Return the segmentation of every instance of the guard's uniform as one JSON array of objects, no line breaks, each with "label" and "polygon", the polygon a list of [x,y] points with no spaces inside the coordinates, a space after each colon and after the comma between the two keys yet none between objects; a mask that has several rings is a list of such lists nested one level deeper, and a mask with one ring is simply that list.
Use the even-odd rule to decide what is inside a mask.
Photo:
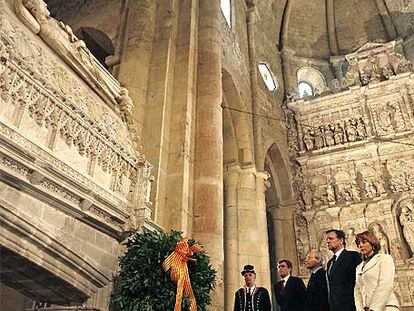
[{"label": "guard's uniform", "polygon": [[271,304],[269,294],[267,289],[263,287],[257,287],[256,286],[251,296],[248,292],[248,288],[246,286],[236,291],[235,295],[234,306],[234,311],[271,311]]}]

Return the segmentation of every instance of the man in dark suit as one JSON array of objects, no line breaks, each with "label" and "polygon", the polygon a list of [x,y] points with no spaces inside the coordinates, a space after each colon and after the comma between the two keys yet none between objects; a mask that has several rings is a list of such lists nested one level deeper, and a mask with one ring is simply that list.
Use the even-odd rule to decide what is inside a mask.
[{"label": "man in dark suit", "polygon": [[328,247],[334,254],[332,258],[328,261],[327,268],[328,295],[330,310],[335,311],[356,311],[354,296],[355,278],[356,268],[361,261],[361,257],[359,253],[352,251],[347,251],[345,248],[346,244],[345,239],[345,233],[341,230],[331,229],[326,231],[325,238]]},{"label": "man in dark suit", "polygon": [[322,258],[322,254],[316,250],[310,251],[305,260],[305,266],[310,270],[311,274],[307,287],[306,299],[305,306],[305,311],[329,311],[328,295],[326,275],[326,271],[323,267]]},{"label": "man in dark suit", "polygon": [[237,290],[235,294],[234,307],[234,311],[271,311],[271,306],[270,297],[268,292],[266,288],[256,286],[255,282],[256,280],[256,273],[252,265],[246,265],[241,273],[245,280],[245,286]]},{"label": "man in dark suit", "polygon": [[284,259],[278,262],[278,270],[281,280],[275,284],[274,288],[276,299],[281,311],[302,311],[304,310],[306,295],[306,288],[303,282],[300,278],[291,275],[292,269],[292,262],[288,260]]}]

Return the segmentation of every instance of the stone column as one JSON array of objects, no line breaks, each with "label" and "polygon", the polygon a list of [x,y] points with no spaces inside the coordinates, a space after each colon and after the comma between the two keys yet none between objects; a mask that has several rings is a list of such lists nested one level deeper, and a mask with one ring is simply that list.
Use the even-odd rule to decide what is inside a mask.
[{"label": "stone column", "polygon": [[[256,115],[260,114],[260,107],[265,106],[261,102],[259,94],[258,75],[257,58],[255,50],[256,48],[254,31],[255,23],[255,14],[256,16],[255,4],[250,4],[250,5],[246,13],[246,21],[248,40],[249,58],[250,74],[251,94],[252,108],[254,115]],[[262,119],[255,116],[252,117],[253,124],[253,130],[254,146],[255,150],[254,155],[256,159],[260,159],[264,158],[263,151],[263,139],[261,133]],[[257,166],[261,164],[256,163]]]},{"label": "stone column", "polygon": [[247,264],[251,264],[255,266],[257,273],[257,284],[264,287],[270,288],[270,276],[269,255],[266,212],[265,195],[264,197],[265,186],[264,182],[267,177],[264,173],[257,173],[254,168],[246,168],[241,171],[238,188],[238,226],[239,256],[240,268]]},{"label": "stone column", "polygon": [[[134,102],[134,109],[133,114],[137,129],[138,136],[142,137],[142,132],[146,99],[146,95],[152,49],[154,33],[154,27],[156,16],[156,5],[155,1],[149,0],[143,0],[141,1],[129,1],[124,9],[123,20],[120,29],[120,41],[117,47],[117,57],[120,64],[114,70],[118,80],[129,90],[130,95]],[[139,78],[136,77],[139,71]]]},{"label": "stone column", "polygon": [[240,171],[241,170],[239,165],[232,165],[224,174],[225,207],[224,212],[224,237],[225,259],[224,271],[225,287],[225,292],[226,310],[232,310],[234,293],[240,286],[241,275],[239,274],[241,270],[238,258],[238,250],[239,246],[238,235],[238,228],[237,193]]},{"label": "stone column", "polygon": [[256,175],[256,197],[257,227],[258,231],[257,235],[259,239],[260,243],[260,247],[259,251],[256,255],[258,259],[258,284],[266,287],[271,292],[271,272],[270,267],[269,254],[267,216],[265,194],[267,187],[267,181],[269,177],[268,173],[264,172],[258,172]]},{"label": "stone column", "polygon": [[[273,217],[274,225],[275,249],[277,260],[283,259],[287,259],[291,260],[295,268],[298,266],[296,251],[296,242],[293,215],[294,204],[290,204],[292,205],[280,206],[274,210]],[[297,269],[295,269],[295,273],[297,273]]]},{"label": "stone column", "polygon": [[223,269],[224,257],[223,234],[223,148],[222,125],[222,110],[221,106],[222,96],[222,56],[220,22],[221,15],[219,1],[205,1],[199,1],[198,63],[197,74],[196,121],[195,147],[194,186],[194,206],[193,237],[203,244],[207,253],[211,256],[212,265],[217,271],[216,287],[212,297],[213,301],[210,310],[222,311],[224,306]]},{"label": "stone column", "polygon": [[197,10],[197,1],[194,0],[190,1],[177,1],[179,7],[177,17],[178,21],[175,59],[174,68],[174,77],[172,93],[172,102],[170,128],[166,130],[169,132],[169,147],[168,163],[166,173],[166,192],[164,224],[164,228],[168,229],[172,228],[182,230],[185,235],[191,234],[192,230],[193,182],[192,178],[194,161],[194,142],[193,138],[195,130],[197,54],[197,26],[198,21]]}]

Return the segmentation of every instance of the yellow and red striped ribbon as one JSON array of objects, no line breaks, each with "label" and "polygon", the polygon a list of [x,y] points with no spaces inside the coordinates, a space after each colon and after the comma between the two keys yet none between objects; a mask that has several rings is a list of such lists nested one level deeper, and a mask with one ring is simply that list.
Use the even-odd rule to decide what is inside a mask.
[{"label": "yellow and red striped ribbon", "polygon": [[196,301],[191,285],[187,263],[189,260],[194,261],[196,260],[191,257],[192,255],[202,250],[201,246],[197,244],[190,246],[188,244],[188,238],[184,238],[177,242],[174,252],[167,257],[163,263],[162,266],[165,272],[171,269],[170,274],[172,281],[177,284],[176,302],[175,303],[174,311],[181,311],[181,304],[183,292],[189,297],[190,301],[190,311],[197,311]]}]

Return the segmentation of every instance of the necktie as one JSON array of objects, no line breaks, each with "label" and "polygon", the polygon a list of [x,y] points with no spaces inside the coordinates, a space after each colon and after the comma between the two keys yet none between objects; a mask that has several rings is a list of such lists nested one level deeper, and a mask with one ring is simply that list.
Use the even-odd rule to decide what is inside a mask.
[{"label": "necktie", "polygon": [[252,297],[253,289],[249,287],[247,291],[247,309],[245,310],[252,310],[252,302],[253,304]]},{"label": "necktie", "polygon": [[332,259],[328,272],[329,276],[331,274],[333,266],[335,265],[337,256],[335,254],[332,258]]},{"label": "necktie", "polygon": [[286,280],[282,279],[280,285],[280,292],[283,297],[285,290],[285,281]]}]

